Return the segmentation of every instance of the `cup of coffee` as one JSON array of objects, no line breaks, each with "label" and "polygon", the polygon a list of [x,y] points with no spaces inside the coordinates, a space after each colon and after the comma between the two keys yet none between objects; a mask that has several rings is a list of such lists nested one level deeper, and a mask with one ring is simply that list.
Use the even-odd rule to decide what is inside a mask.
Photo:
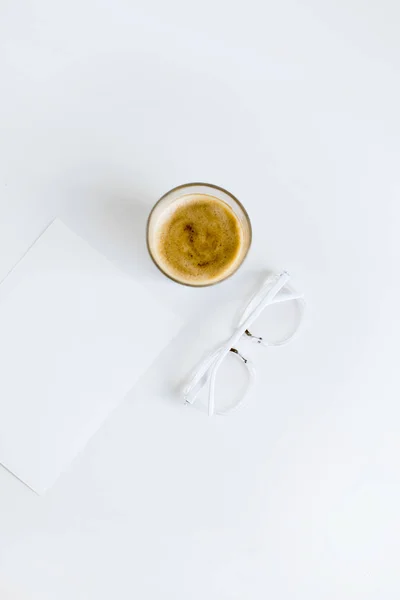
[{"label": "cup of coffee", "polygon": [[226,279],[236,272],[243,262],[251,245],[252,231],[249,216],[240,202],[229,192],[215,185],[200,183],[192,183],[176,187],[161,197],[152,210],[147,222],[147,244],[150,255],[157,267],[169,278],[181,284],[197,287],[213,285]]}]

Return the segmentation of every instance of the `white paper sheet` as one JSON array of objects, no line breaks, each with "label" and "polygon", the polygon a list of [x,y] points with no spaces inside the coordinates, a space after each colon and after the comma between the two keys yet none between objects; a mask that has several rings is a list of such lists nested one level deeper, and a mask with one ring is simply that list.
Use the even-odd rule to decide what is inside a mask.
[{"label": "white paper sheet", "polygon": [[141,286],[118,269],[57,219],[48,228],[3,282],[0,286],[0,463],[38,493],[43,493],[84,446],[89,439],[179,329],[179,319],[168,311]]}]

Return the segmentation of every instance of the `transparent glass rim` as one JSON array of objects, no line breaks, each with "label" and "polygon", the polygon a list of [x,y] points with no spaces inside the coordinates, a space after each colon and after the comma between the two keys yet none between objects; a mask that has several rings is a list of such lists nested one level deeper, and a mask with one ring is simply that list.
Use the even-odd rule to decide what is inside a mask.
[{"label": "transparent glass rim", "polygon": [[[177,186],[171,189],[160,197],[151,210],[147,220],[146,231],[146,243],[149,254],[153,262],[160,272],[169,279],[183,286],[197,288],[214,286],[219,284],[233,276],[243,264],[248,254],[252,244],[252,227],[249,215],[241,202],[230,192],[224,188],[213,184],[202,182],[193,182]],[[149,241],[149,233],[151,220],[154,213],[159,204],[165,200],[170,195],[178,191],[190,190],[191,188],[201,186],[222,192],[231,198],[238,206],[243,213],[248,225],[249,233],[248,245],[245,253],[241,261],[232,272],[225,277],[215,282],[200,284],[194,284],[181,281],[168,273],[159,265],[152,252]]]},{"label": "transparent glass rim", "polygon": [[[191,373],[182,390],[185,403],[193,406],[196,402],[198,395],[203,388],[207,388],[208,402],[208,413],[210,417],[214,414],[225,415],[240,406],[244,401],[255,381],[256,371],[252,361],[244,356],[240,348],[240,342],[245,336],[257,345],[265,347],[273,347],[282,346],[293,340],[296,336],[303,320],[305,304],[303,294],[296,292],[289,283],[290,277],[288,271],[283,271],[276,275],[268,273],[261,285],[249,300],[239,321],[233,328],[233,332],[231,336],[204,356]],[[221,365],[230,353],[240,359],[240,364],[245,366],[249,376],[247,385],[237,401],[230,406],[221,410],[216,407],[216,395],[215,390],[217,373]],[[276,341],[269,341],[265,338],[254,335],[248,330],[256,324],[258,318],[267,307],[273,304],[296,301],[297,309],[297,317],[295,325],[286,336]],[[279,294],[284,287],[289,292],[284,295]]]}]

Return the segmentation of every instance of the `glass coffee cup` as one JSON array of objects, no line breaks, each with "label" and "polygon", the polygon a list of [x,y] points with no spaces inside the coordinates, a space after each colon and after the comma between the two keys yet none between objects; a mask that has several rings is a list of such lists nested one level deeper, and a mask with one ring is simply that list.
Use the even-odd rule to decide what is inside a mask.
[{"label": "glass coffee cup", "polygon": [[176,187],[161,197],[150,213],[147,224],[147,244],[150,255],[156,266],[168,277],[178,283],[194,287],[210,286],[225,280],[236,272],[242,264],[251,246],[252,234],[250,219],[245,209],[238,199],[225,189],[211,184],[199,183],[191,183]]}]

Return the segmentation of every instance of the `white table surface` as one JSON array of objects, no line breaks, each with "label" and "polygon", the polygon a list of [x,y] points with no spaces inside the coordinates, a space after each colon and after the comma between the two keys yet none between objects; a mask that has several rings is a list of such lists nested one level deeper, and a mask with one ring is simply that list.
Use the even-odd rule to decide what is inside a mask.
[{"label": "white table surface", "polygon": [[[57,215],[111,259],[151,288],[207,342],[207,328],[201,325],[207,312],[240,293],[247,280],[261,268],[287,268],[308,297],[307,321],[301,337],[287,349],[266,352],[257,387],[247,406],[228,419],[210,419],[181,406],[165,383],[190,340],[184,333],[156,364],[47,495],[40,499],[0,467],[0,600],[162,599],[389,600],[399,599],[400,518],[399,433],[398,341],[399,337],[400,179],[399,175],[400,81],[399,3],[388,0],[369,4],[354,0],[260,2],[169,2],[4,0],[0,7],[0,276],[1,279],[52,218]],[[150,263],[144,247],[143,225],[151,203],[174,185],[194,180],[214,182],[234,192],[248,208],[255,230],[251,255],[241,273],[226,284],[203,290],[189,290],[165,280]]]}]

